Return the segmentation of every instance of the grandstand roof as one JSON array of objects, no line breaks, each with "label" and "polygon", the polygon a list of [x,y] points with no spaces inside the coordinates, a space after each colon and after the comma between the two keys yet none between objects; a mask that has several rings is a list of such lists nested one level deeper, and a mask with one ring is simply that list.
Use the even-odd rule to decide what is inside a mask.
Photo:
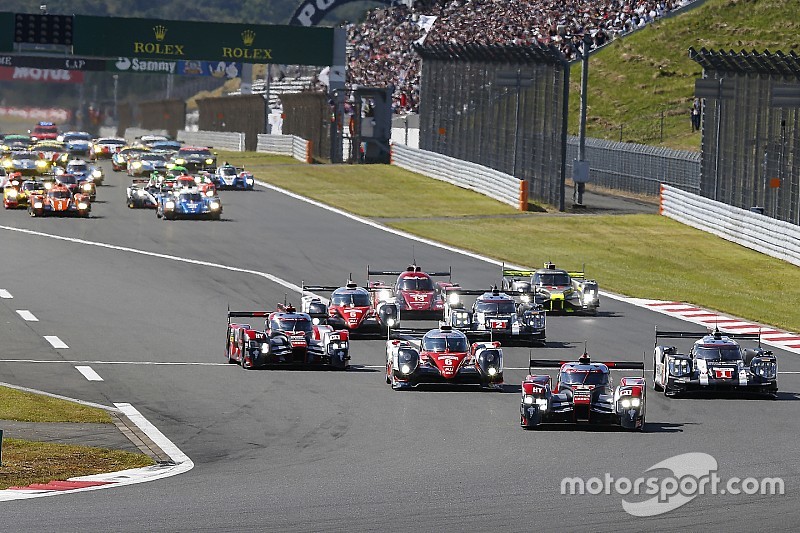
[{"label": "grandstand roof", "polygon": [[732,50],[728,52],[722,51],[707,50],[703,48],[699,51],[689,48],[689,57],[701,65],[705,71],[744,73],[758,73],[791,77],[800,77],[800,57],[793,50],[787,55],[779,51],[773,54],[767,50],[761,53],[755,51],[747,52],[743,50],[737,53]]},{"label": "grandstand roof", "polygon": [[463,45],[455,44],[421,46],[417,45],[413,48],[424,59],[435,59],[457,61],[482,61],[494,63],[555,64],[567,64],[567,60],[558,48],[551,45],[539,45],[517,46],[467,44]]}]

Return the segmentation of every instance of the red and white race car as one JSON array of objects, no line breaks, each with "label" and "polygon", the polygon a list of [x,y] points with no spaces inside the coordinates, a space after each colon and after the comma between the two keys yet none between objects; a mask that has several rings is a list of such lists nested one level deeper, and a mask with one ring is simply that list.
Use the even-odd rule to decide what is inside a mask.
[{"label": "red and white race car", "polygon": [[555,383],[550,375],[528,375],[521,384],[522,393],[520,409],[520,425],[525,429],[532,429],[544,424],[552,423],[617,425],[630,430],[643,430],[645,423],[645,401],[646,383],[644,377],[625,377],[620,380],[620,385],[614,388],[609,369],[644,369],[644,362],[593,362],[585,352],[576,362],[566,362],[554,360],[530,360],[530,368],[559,368]]},{"label": "red and white race car", "polygon": [[[368,280],[368,289],[372,294],[375,309],[382,303],[392,303],[396,305],[399,312],[399,319],[406,320],[442,320],[444,316],[445,298],[445,289],[454,285],[450,282],[452,270],[436,272],[424,272],[417,264],[411,264],[404,271],[372,270],[368,266],[367,270]],[[371,276],[397,276],[394,285],[389,285],[382,281],[372,281]],[[448,277],[448,282],[434,282],[432,277]]]},{"label": "red and white race car", "polygon": [[28,210],[31,217],[52,215],[89,217],[91,209],[91,202],[89,196],[81,193],[73,193],[71,189],[66,185],[56,183],[43,194],[34,194],[30,195]]},{"label": "red and white race car", "polygon": [[[315,324],[307,313],[299,313],[291,305],[279,305],[278,310],[273,312],[263,311],[249,312],[229,311],[225,356],[230,363],[239,363],[245,369],[260,367],[327,367],[339,370],[347,370],[349,366],[349,333],[345,330],[334,330],[332,326]],[[253,327],[248,323],[231,322],[231,318],[265,318],[263,328]]]},{"label": "red and white race car", "polygon": [[464,333],[447,325],[427,331],[420,339],[402,330],[395,330],[394,334],[397,338],[386,341],[386,381],[395,390],[414,387],[421,384],[479,385],[483,388],[498,388],[503,382],[503,355],[499,342],[477,342],[471,344]]},{"label": "red and white race car", "polygon": [[[398,327],[398,318],[397,307],[392,303],[380,302],[379,306],[375,308],[375,301],[368,290],[359,286],[350,279],[344,287],[317,285],[302,285],[302,311],[309,314],[313,320],[330,325],[338,329],[346,329],[353,334],[367,335],[376,333],[383,334],[389,328]],[[331,291],[330,298],[327,303],[311,291]]]}]

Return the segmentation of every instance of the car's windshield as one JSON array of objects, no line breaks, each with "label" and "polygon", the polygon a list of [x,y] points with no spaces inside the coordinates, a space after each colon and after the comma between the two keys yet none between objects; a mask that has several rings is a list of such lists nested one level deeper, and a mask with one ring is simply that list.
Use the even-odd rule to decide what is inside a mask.
[{"label": "car's windshield", "polygon": [[91,135],[87,133],[79,132],[77,133],[68,133],[64,135],[63,140],[66,141],[91,141],[92,139]]},{"label": "car's windshield", "polygon": [[173,141],[159,141],[161,142],[156,142],[151,145],[153,149],[162,150],[178,150],[181,146],[179,142]]},{"label": "car's windshield", "polygon": [[39,158],[30,153],[16,153],[18,154],[14,154],[13,158],[20,161],[25,160],[36,160]]},{"label": "car's windshield", "polygon": [[548,286],[564,286],[570,284],[570,277],[565,273],[537,273],[534,277],[534,284]]},{"label": "car's windshield", "polygon": [[35,182],[27,181],[22,184],[22,189],[28,191],[37,190],[41,190],[44,188],[42,184]]},{"label": "car's windshield", "polygon": [[219,170],[221,175],[230,176],[235,176],[236,172],[235,168],[231,167],[223,167]]},{"label": "car's windshield", "polygon": [[70,172],[86,172],[88,169],[87,165],[84,163],[80,164],[71,164],[67,166],[67,171]]},{"label": "car's windshield", "polygon": [[165,162],[166,160],[163,155],[147,153],[149,154],[142,154],[140,158],[141,160],[146,161],[150,161]]},{"label": "car's windshield", "polygon": [[331,298],[332,305],[343,306],[352,305],[358,307],[365,307],[370,305],[369,296],[368,294],[357,292],[353,292],[349,293],[342,293],[338,294],[334,293]]},{"label": "car's windshield", "polygon": [[695,358],[711,361],[738,361],[742,359],[739,346],[731,344],[726,345],[697,345],[694,352]]},{"label": "car's windshield", "polygon": [[73,184],[77,183],[77,180],[75,176],[68,174],[64,174],[57,177],[57,181],[60,183],[65,184]]},{"label": "car's windshield", "polygon": [[423,338],[422,347],[424,351],[435,352],[444,352],[444,351],[465,353],[467,350],[467,341],[465,337],[457,336],[429,336],[427,335]]},{"label": "car's windshield", "polygon": [[412,277],[408,276],[401,279],[399,283],[399,289],[402,290],[425,291],[431,291],[434,289],[432,280],[428,277],[418,276]]},{"label": "car's windshield", "polygon": [[311,332],[313,327],[311,321],[304,317],[292,318],[282,318],[273,319],[271,322],[271,328],[274,330],[279,330],[289,332]]},{"label": "car's windshield", "polygon": [[34,129],[34,133],[37,134],[45,133],[46,134],[53,133],[57,133],[57,127],[55,126],[36,126]]},{"label": "car's windshield", "polygon": [[202,202],[203,196],[199,193],[182,193],[180,196],[180,201],[185,202]]},{"label": "car's windshield", "polygon": [[513,300],[477,300],[475,306],[475,311],[488,314],[510,314],[515,312],[515,305]]},{"label": "car's windshield", "polygon": [[57,191],[52,191],[47,195],[51,197],[51,198],[62,199],[70,198],[71,194],[67,191],[63,190],[55,190]]},{"label": "car's windshield", "polygon": [[108,145],[114,145],[121,146],[127,143],[126,142],[126,141],[122,139],[99,139],[97,144]]},{"label": "car's windshield", "polygon": [[608,374],[603,372],[597,371],[587,372],[589,371],[569,371],[567,372],[562,372],[561,375],[560,380],[562,384],[573,385],[585,384],[586,385],[608,385]]},{"label": "car's windshield", "polygon": [[194,155],[207,156],[209,157],[213,154],[207,149],[181,149],[178,153],[179,156],[189,156]]}]

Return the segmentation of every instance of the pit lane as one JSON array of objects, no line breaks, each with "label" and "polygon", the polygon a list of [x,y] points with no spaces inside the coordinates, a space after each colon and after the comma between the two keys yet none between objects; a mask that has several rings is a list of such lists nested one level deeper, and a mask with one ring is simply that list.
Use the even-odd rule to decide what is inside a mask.
[{"label": "pit lane", "polygon": [[[125,204],[126,175],[109,172],[89,219],[31,219],[23,212],[0,211],[0,225],[188,259],[194,263],[0,229],[2,285],[15,299],[1,301],[5,328],[0,380],[99,403],[131,402],[196,463],[193,471],[174,478],[139,486],[4,505],[0,526],[8,530],[220,531],[413,529],[418,530],[529,530],[540,525],[617,531],[620,527],[741,529],[785,528],[797,520],[793,495],[798,489],[797,416],[800,376],[780,375],[781,399],[667,399],[648,389],[648,431],[642,435],[604,429],[557,428],[527,433],[518,428],[518,389],[529,354],[528,348],[505,349],[506,385],[504,392],[438,388],[407,392],[391,392],[379,369],[384,358],[382,341],[353,341],[351,372],[244,371],[236,366],[146,363],[220,363],[223,359],[226,309],[271,309],[289,290],[259,275],[196,264],[200,261],[269,274],[292,283],[342,284],[350,273],[363,283],[367,264],[380,268],[403,268],[415,255],[418,264],[431,269],[453,267],[454,279],[466,286],[485,286],[498,280],[499,268],[471,257],[413,242],[270,191],[222,191],[223,221],[159,221],[151,210],[129,210]],[[635,478],[657,462],[687,451],[707,452],[718,460],[720,475],[785,478],[787,496],[703,496],[667,514],[648,520],[624,513],[618,495],[561,496],[559,488],[562,477],[611,475]],[[686,329],[689,323],[605,298],[598,317],[548,317],[548,348],[533,348],[537,358],[574,358],[582,352],[584,340],[595,357],[638,361],[653,350],[653,328]],[[76,361],[110,362],[102,366],[103,382],[87,382],[73,367]],[[777,351],[781,372],[800,372],[796,355]],[[70,349],[54,350],[41,337],[53,334],[64,340]],[[14,310],[29,309],[40,322],[22,323]]]}]

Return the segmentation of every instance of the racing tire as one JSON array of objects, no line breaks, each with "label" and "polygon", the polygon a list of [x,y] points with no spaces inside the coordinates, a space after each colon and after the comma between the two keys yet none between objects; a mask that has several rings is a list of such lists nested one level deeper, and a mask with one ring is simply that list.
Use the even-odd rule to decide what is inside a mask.
[{"label": "racing tire", "polygon": [[655,362],[654,361],[653,378],[653,386],[654,390],[658,392],[662,392],[664,390],[662,386],[661,385],[657,383],[656,378],[657,371],[655,366]]},{"label": "racing tire", "polygon": [[528,423],[524,416],[521,413],[520,418],[520,425],[522,429],[526,431],[530,431],[535,430],[537,426]]},{"label": "racing tire", "polygon": [[246,370],[250,370],[254,368],[253,367],[252,361],[249,363],[247,363],[247,359],[244,341],[241,341],[240,349],[241,357],[241,367]]}]

